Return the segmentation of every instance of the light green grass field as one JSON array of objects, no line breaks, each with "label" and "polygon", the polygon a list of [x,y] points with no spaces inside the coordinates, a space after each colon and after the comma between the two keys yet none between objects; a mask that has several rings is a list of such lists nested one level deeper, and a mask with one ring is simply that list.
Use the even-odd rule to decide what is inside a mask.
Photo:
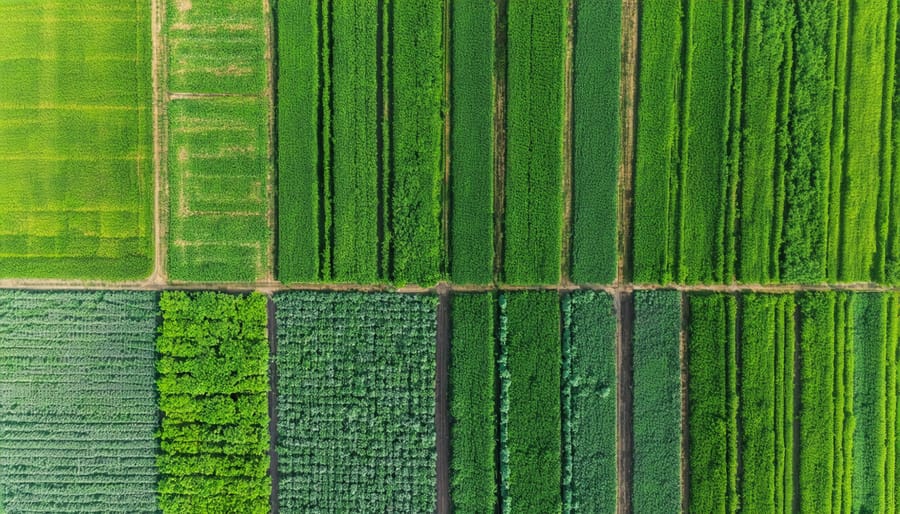
[{"label": "light green grass field", "polygon": [[0,250],[0,277],[122,280],[146,277],[152,267],[152,208],[153,190],[152,145],[150,1],[112,2],[108,0],[53,1],[7,0],[0,2]]},{"label": "light green grass field", "polygon": [[169,58],[169,90],[175,92],[204,93],[241,93],[246,94],[261,93],[266,85],[266,43],[263,10],[263,2],[259,0],[167,0],[166,11]]},{"label": "light green grass field", "polygon": [[170,278],[177,281],[204,281],[245,282],[264,278],[269,265],[267,248],[270,231],[267,221],[268,198],[267,187],[267,102],[260,99],[217,98],[200,100],[176,100],[169,105],[169,240],[168,269]]}]

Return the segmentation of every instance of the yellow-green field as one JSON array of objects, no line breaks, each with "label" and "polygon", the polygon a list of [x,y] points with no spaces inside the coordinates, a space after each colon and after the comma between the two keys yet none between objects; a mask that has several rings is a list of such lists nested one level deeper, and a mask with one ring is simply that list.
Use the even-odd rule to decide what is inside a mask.
[{"label": "yellow-green field", "polygon": [[266,41],[262,0],[166,0],[167,35],[169,56],[169,90],[175,92],[204,93],[228,93],[261,94],[266,86]]},{"label": "yellow-green field", "polygon": [[168,272],[171,279],[181,281],[251,282],[265,278],[268,268],[268,244],[270,233],[267,216],[268,206],[268,149],[267,100],[251,98],[208,98],[203,99],[173,100],[169,106],[169,239]]},{"label": "yellow-green field", "polygon": [[152,205],[153,195],[150,1],[81,0],[69,1],[3,0],[0,4],[0,206],[0,277],[42,278],[135,279],[148,276],[152,266]]}]

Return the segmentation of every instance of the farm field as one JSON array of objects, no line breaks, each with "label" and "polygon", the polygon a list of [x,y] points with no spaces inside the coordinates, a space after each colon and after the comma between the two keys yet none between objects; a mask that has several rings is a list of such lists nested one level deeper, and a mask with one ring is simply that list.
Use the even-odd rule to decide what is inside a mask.
[{"label": "farm field", "polygon": [[365,283],[390,282],[432,285],[441,277],[445,255],[441,223],[443,175],[443,15],[441,2],[382,3],[367,1],[345,4],[314,1],[281,1],[276,10],[280,32],[279,49],[287,58],[279,67],[278,83],[279,177],[279,263],[277,275],[284,283],[329,281]]},{"label": "farm field", "polygon": [[162,513],[204,512],[268,512],[271,483],[269,474],[268,389],[269,347],[267,337],[267,299],[261,295],[236,296],[210,292],[191,294],[175,291],[163,293],[159,304],[162,320],[156,343],[160,418],[160,454],[156,460],[160,476],[158,498]]},{"label": "farm field", "polygon": [[591,1],[463,0],[158,0],[62,2],[0,0],[0,139],[0,318],[0,514],[71,512],[494,512],[498,513],[897,512],[900,502],[897,407],[900,396],[900,175],[897,170],[897,53],[900,3],[886,0]]},{"label": "farm field", "polygon": [[166,16],[168,87],[170,91],[181,93],[204,93],[262,95],[267,82],[266,60],[267,46],[265,34],[264,1],[257,0],[158,0],[164,3]]},{"label": "farm field", "polygon": [[0,478],[0,512],[74,512],[123,511],[148,514],[157,512],[156,491],[158,473],[155,460],[160,445],[154,435],[158,422],[155,392],[155,333],[158,295],[146,292],[47,292],[1,291],[0,296]]},{"label": "farm field", "polygon": [[266,105],[262,100],[238,98],[177,99],[168,106],[169,128],[169,173],[168,276],[172,281],[195,282],[253,282],[262,280],[268,275],[269,263],[268,248],[271,230],[268,224],[267,153]]},{"label": "farm field", "polygon": [[893,160],[897,8],[892,2],[856,2],[806,3],[795,9],[791,1],[747,1],[702,10],[695,2],[683,18],[679,2],[659,2],[641,13],[641,55],[634,191],[633,278],[637,283],[746,283],[897,282],[898,248],[897,192]]},{"label": "farm field", "polygon": [[0,277],[131,280],[149,277],[152,268],[153,184],[152,146],[150,7],[146,1],[111,5],[103,0],[89,0],[75,3],[10,1],[0,4],[0,168],[3,186],[0,195]]},{"label": "farm field", "polygon": [[278,443],[280,486],[278,504],[284,512],[375,510],[427,512],[435,509],[435,453],[434,400],[436,319],[436,296],[344,293],[288,292],[276,296],[278,353]]}]

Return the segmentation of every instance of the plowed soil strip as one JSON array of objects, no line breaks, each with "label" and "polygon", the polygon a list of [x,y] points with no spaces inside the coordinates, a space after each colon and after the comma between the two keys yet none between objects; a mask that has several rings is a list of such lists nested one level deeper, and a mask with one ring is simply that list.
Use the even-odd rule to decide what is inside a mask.
[{"label": "plowed soil strip", "polygon": [[630,293],[621,292],[615,295],[615,303],[617,316],[619,320],[617,334],[617,438],[617,473],[618,479],[617,510],[619,514],[631,513],[631,480],[633,468],[633,384],[632,362],[633,356],[632,345],[633,323],[633,297]]}]

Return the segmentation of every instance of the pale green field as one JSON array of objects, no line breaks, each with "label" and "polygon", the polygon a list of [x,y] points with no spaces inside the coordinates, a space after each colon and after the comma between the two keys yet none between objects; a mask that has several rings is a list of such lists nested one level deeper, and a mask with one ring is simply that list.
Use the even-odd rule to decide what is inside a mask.
[{"label": "pale green field", "polygon": [[153,187],[150,1],[83,0],[69,1],[0,0],[0,205],[0,277],[111,279],[136,279],[148,276],[152,266]]},{"label": "pale green field", "polygon": [[262,0],[166,0],[167,42],[169,56],[169,90],[174,92],[197,93],[227,93],[262,94],[266,86],[266,42]]},{"label": "pale green field", "polygon": [[265,278],[269,268],[268,245],[271,234],[267,219],[268,203],[267,175],[268,171],[268,150],[267,101],[260,99],[232,98],[173,100],[169,106],[169,236],[168,275],[175,281],[250,282]]}]

